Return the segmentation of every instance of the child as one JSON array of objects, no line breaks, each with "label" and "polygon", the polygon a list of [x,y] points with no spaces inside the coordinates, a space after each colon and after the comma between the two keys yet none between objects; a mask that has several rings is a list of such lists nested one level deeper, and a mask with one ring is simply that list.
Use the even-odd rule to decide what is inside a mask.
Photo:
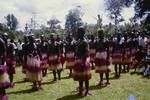
[{"label": "child", "polygon": [[96,73],[99,73],[100,75],[100,81],[98,85],[103,85],[103,76],[105,73],[107,81],[106,84],[110,84],[109,79],[109,72],[111,71],[108,66],[110,65],[108,54],[109,54],[109,50],[106,44],[106,42],[104,42],[104,35],[102,30],[98,32],[98,36],[99,40],[97,41],[96,52],[95,63],[95,67]]},{"label": "child", "polygon": [[76,54],[75,52],[76,57],[75,61],[75,65],[73,69],[73,78],[74,80],[79,82],[79,93],[77,94],[82,95],[83,93],[83,83],[85,83],[85,90],[86,88],[85,96],[88,96],[92,94],[89,91],[89,81],[91,78],[90,65],[88,59],[88,44],[84,39],[85,29],[83,28],[79,28],[78,30],[78,34],[77,36],[78,40],[76,44]]},{"label": "child", "polygon": [[89,51],[90,61],[92,69],[94,69],[94,63],[96,51],[96,45],[95,40],[93,35],[91,35],[91,39],[89,43]]},{"label": "child", "polygon": [[74,43],[72,38],[70,37],[72,36],[68,36],[66,40],[65,49],[66,65],[66,68],[71,70],[70,71],[69,77],[73,76],[72,75],[72,69],[75,65],[75,43]]},{"label": "child", "polygon": [[51,35],[51,40],[49,44],[48,45],[48,61],[49,67],[47,68],[51,71],[53,71],[54,80],[52,81],[56,81],[57,79],[56,74],[58,74],[58,78],[60,81],[61,77],[62,65],[61,66],[60,57],[61,53],[60,50],[60,46],[58,42],[57,43],[55,36],[54,38],[54,34]]},{"label": "child", "polygon": [[[122,58],[123,56],[122,47],[120,43],[121,39],[120,36],[118,36],[116,42],[115,40],[113,46],[112,59],[112,64],[114,64],[115,68],[115,77],[118,77],[116,78],[120,77],[121,70]],[[119,66],[119,70],[118,68]]]},{"label": "child", "polygon": [[15,52],[14,54],[15,50],[13,44],[13,40],[11,40],[9,44],[8,42],[7,49],[7,54],[6,65],[7,63],[9,77],[11,84],[12,88],[14,86],[13,79],[13,74],[15,74],[15,69],[16,63],[15,56]]},{"label": "child", "polygon": [[45,41],[43,36],[41,36],[40,50],[41,57],[42,67],[42,73],[43,77],[47,75],[48,59],[48,53],[47,55],[48,48],[48,44],[46,40]]}]

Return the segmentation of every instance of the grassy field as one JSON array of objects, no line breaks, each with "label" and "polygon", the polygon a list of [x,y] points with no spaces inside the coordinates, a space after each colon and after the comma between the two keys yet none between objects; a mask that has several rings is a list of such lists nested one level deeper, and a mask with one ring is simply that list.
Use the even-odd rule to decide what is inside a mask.
[{"label": "grassy field", "polygon": [[78,85],[78,82],[73,81],[73,80],[71,77],[69,80],[68,75],[69,71],[68,70],[64,70],[62,73],[62,80],[60,80],[56,82],[52,82],[53,78],[53,77],[52,73],[49,72],[47,76],[43,78],[43,90],[36,92],[31,91],[32,85],[33,84],[26,82],[25,84],[23,81],[24,76],[21,72],[21,68],[17,68],[16,70],[15,79],[16,84],[14,88],[7,89],[7,92],[10,100],[75,100],[79,99],[88,100],[128,100],[128,98],[130,95],[134,95],[136,99],[137,100],[150,100],[150,94],[149,96],[150,90],[150,79],[145,78],[140,75],[128,73],[124,73],[120,75],[122,76],[118,79],[113,78],[113,71],[110,75],[110,80],[111,84],[106,87],[100,88],[102,87],[97,86],[97,84],[99,80],[99,75],[92,71],[92,78],[90,81],[90,88],[92,95],[93,96],[83,97],[76,95],[77,94],[77,90],[76,89]]}]

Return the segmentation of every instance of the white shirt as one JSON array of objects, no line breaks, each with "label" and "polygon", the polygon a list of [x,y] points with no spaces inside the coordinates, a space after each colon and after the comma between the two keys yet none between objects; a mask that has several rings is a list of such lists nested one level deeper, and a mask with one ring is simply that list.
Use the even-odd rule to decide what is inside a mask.
[{"label": "white shirt", "polygon": [[18,41],[17,46],[18,50],[22,50],[22,47],[23,43],[20,44]]},{"label": "white shirt", "polygon": [[141,37],[139,37],[139,46],[145,47],[145,43],[143,38]]}]

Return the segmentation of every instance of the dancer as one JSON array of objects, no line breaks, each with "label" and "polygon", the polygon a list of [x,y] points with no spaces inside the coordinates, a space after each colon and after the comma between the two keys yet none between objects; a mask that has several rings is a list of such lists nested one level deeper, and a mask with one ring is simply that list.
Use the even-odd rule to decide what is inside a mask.
[{"label": "dancer", "polygon": [[14,79],[13,74],[15,74],[16,61],[15,58],[15,50],[13,44],[13,40],[10,40],[7,44],[7,52],[6,65],[7,63],[9,77],[11,84],[12,88],[14,86],[13,79]]},{"label": "dancer", "polygon": [[26,69],[27,80],[28,78],[30,82],[31,81],[33,84],[32,90],[37,90],[35,91],[40,90],[42,89],[42,83],[41,85],[42,77],[42,70],[40,58],[40,54],[39,50],[36,45],[34,41],[34,39],[32,35],[28,37],[29,41],[29,43],[27,45],[27,69],[26,67],[27,71]]},{"label": "dancer", "polygon": [[2,38],[0,38],[0,100],[8,100],[8,96],[6,94],[6,90],[5,89],[9,88],[11,84],[10,83],[9,77],[7,72],[6,61],[6,57],[7,53],[6,48],[6,41],[7,41],[5,37],[6,37],[4,34]]},{"label": "dancer", "polygon": [[75,65],[73,69],[73,78],[74,80],[79,82],[79,93],[77,94],[82,95],[83,93],[83,83],[85,83],[85,88],[86,90],[85,95],[88,96],[92,94],[89,91],[89,81],[91,78],[90,66],[88,56],[88,45],[86,41],[84,39],[85,30],[84,28],[80,28],[78,29],[77,40],[78,38],[76,45],[76,54],[75,52],[76,57],[75,61]]},{"label": "dancer", "polygon": [[23,59],[22,68],[22,73],[24,73],[25,75],[24,81],[28,81],[26,74],[27,67],[27,52],[28,54],[27,50],[28,51],[27,47],[28,41],[28,37],[26,36],[24,36],[24,42],[22,46],[22,56],[23,54],[22,59]]},{"label": "dancer", "polygon": [[47,55],[48,47],[48,42],[45,40],[43,35],[39,38],[41,38],[41,42],[39,47],[40,49],[41,58],[42,66],[42,73],[43,77],[47,75],[48,61],[48,53]]},{"label": "dancer", "polygon": [[[99,30],[98,33],[98,39],[96,43],[96,50],[95,65],[95,69],[96,73],[99,73],[100,75],[100,80],[98,85],[101,85],[99,86],[106,84],[106,85],[109,84],[110,84],[109,79],[109,72],[111,71],[109,67],[110,63],[109,58],[108,54],[109,56],[109,48],[108,50],[109,46],[110,45],[106,45],[108,44],[104,41],[104,35],[103,30]],[[103,82],[103,77],[104,73],[106,76],[106,81],[107,79],[106,83]]]},{"label": "dancer", "polygon": [[66,64],[66,68],[70,70],[69,78],[70,77],[72,76],[72,68],[74,67],[75,63],[75,42],[74,44],[73,40],[69,34],[68,37],[66,39],[65,48],[65,52]]},{"label": "dancer", "polygon": [[[122,52],[122,46],[120,42],[121,38],[120,35],[117,35],[117,39],[116,37],[113,45],[112,59],[112,64],[114,64],[115,68],[115,76],[116,78],[120,77],[121,70],[122,58],[123,53]],[[118,67],[119,67],[119,68],[118,69]]]},{"label": "dancer", "polygon": [[58,74],[58,79],[60,80],[61,79],[61,75],[62,67],[60,61],[60,47],[58,43],[56,41],[56,37],[53,37],[56,35],[52,34],[51,34],[50,38],[50,42],[48,46],[48,61],[49,67],[47,68],[51,71],[53,71],[54,80],[52,81],[56,81],[57,79],[56,74]]},{"label": "dancer", "polygon": [[95,47],[96,48],[95,38],[94,40],[94,35],[91,35],[90,41],[89,44],[89,51],[90,61],[92,69],[94,69],[94,62],[96,51]]}]

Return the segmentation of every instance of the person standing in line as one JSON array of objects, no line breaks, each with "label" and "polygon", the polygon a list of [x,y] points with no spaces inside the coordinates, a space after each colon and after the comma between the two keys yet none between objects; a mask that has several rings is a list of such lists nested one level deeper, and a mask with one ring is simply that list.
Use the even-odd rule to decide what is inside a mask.
[{"label": "person standing in line", "polygon": [[66,39],[65,46],[65,52],[66,64],[66,68],[70,70],[69,78],[70,77],[72,77],[72,68],[74,67],[75,63],[75,43],[74,43],[72,38],[69,34]]},{"label": "person standing in line", "polygon": [[77,34],[78,32],[77,37],[76,50],[75,54],[76,56],[75,61],[75,65],[73,69],[73,78],[74,80],[79,82],[79,91],[78,95],[82,95],[83,93],[83,85],[85,82],[85,96],[87,96],[91,95],[91,94],[89,90],[89,81],[91,78],[91,70],[89,61],[89,57],[88,52],[89,54],[88,47],[88,43],[84,40],[85,28],[81,27],[80,29],[79,27]]},{"label": "person standing in line", "polygon": [[94,42],[96,42],[94,38],[94,35],[91,35],[89,45],[89,51],[90,61],[92,69],[94,69],[94,63],[96,51],[96,43]]},{"label": "person standing in line", "polygon": [[0,37],[0,100],[8,100],[8,97],[6,93],[6,89],[10,87],[11,85],[8,74],[6,64],[6,54],[7,56],[6,46],[7,38],[5,37],[7,37],[4,33],[1,39]]},{"label": "person standing in line", "polygon": [[60,61],[60,49],[59,45],[56,41],[56,39],[55,34],[51,34],[50,39],[50,43],[48,45],[48,61],[49,67],[48,65],[48,70],[52,71],[53,73],[54,78],[53,81],[56,81],[57,79],[56,74],[58,74],[58,78],[60,81],[61,77],[61,73],[62,67]]},{"label": "person standing in line", "polygon": [[39,37],[41,38],[41,42],[39,46],[40,50],[41,57],[42,69],[42,73],[43,77],[47,75],[48,61],[48,53],[47,55],[48,47],[48,43],[44,38],[44,36]]},{"label": "person standing in line", "polygon": [[[27,65],[27,57],[28,49],[27,51],[28,38],[27,36],[24,36],[24,42],[22,46],[22,61],[23,59],[22,68],[22,73],[24,73],[26,76]],[[26,77],[25,75],[24,81],[28,81],[27,76]]]},{"label": "person standing in line", "polygon": [[35,41],[32,35],[28,37],[29,41],[26,47],[27,49],[27,62],[26,75],[28,80],[33,83],[32,90],[36,90],[35,91],[43,89],[42,88],[42,83],[41,85],[42,77],[42,70],[40,57],[41,57],[39,49],[35,43]]},{"label": "person standing in line", "polygon": [[9,78],[11,83],[12,88],[14,85],[13,80],[14,82],[14,78],[13,74],[15,74],[16,61],[15,58],[15,49],[13,45],[13,40],[9,40],[11,41],[8,41],[7,46],[7,57],[6,62],[8,69]]},{"label": "person standing in line", "polygon": [[[99,30],[98,33],[98,39],[96,43],[96,49],[95,64],[95,69],[96,73],[99,73],[100,75],[100,80],[98,85],[101,85],[99,86],[106,84],[106,85],[110,84],[109,79],[109,74],[111,71],[109,67],[110,63],[109,58],[109,48],[108,50],[109,46],[109,44],[108,46],[106,41],[104,41],[104,35],[103,30]],[[104,83],[103,78],[104,73],[106,76],[106,81],[107,79],[106,83]]]},{"label": "person standing in line", "polygon": [[65,58],[64,51],[65,53],[64,48],[64,41],[62,40],[61,39],[59,35],[57,35],[56,40],[57,45],[58,44],[60,51],[59,49],[60,53],[60,56],[59,54],[60,61],[62,68],[63,71],[63,67],[65,62]]},{"label": "person standing in line", "polygon": [[122,57],[123,55],[122,50],[122,46],[120,40],[121,42],[121,37],[119,33],[117,36],[117,37],[114,42],[113,46],[112,59],[112,64],[114,64],[115,70],[115,76],[116,78],[120,77],[121,71]]}]

